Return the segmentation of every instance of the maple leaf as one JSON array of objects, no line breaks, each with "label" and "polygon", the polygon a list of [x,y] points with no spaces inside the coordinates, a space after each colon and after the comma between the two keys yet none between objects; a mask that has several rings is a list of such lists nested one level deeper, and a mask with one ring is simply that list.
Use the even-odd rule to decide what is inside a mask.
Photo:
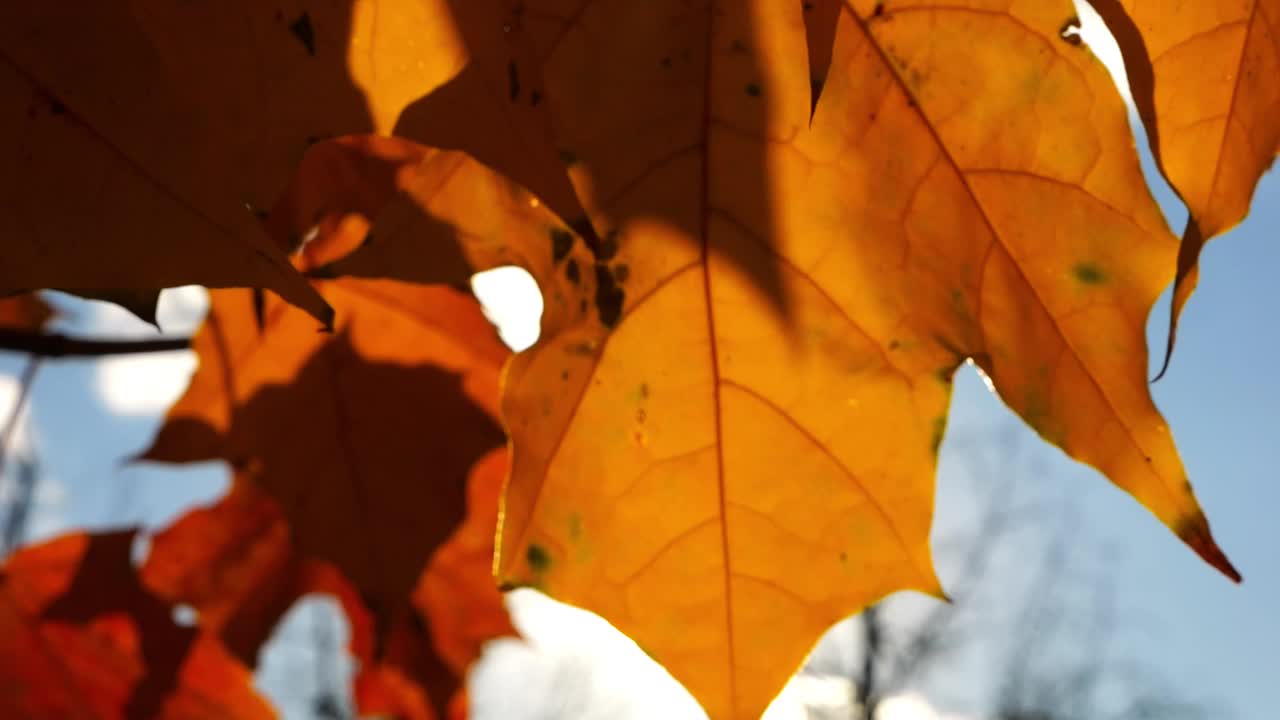
[{"label": "maple leaf", "polygon": [[[499,366],[507,354],[473,298],[443,287],[418,287],[388,282],[344,281],[321,284],[337,311],[337,337],[317,333],[306,316],[275,298],[267,298],[259,318],[249,291],[215,291],[208,320],[192,342],[201,363],[184,397],[175,405],[144,458],[175,463],[223,457],[238,469],[235,488],[217,506],[189,515],[157,539],[146,577],[165,594],[198,607],[238,655],[250,663],[284,611],[306,592],[329,592],[339,597],[353,623],[353,652],[366,661],[358,684],[363,707],[419,692],[423,707],[444,710],[482,639],[511,630],[490,573],[496,501],[473,501],[473,511],[491,527],[477,550],[474,530],[438,550],[464,518],[468,474],[502,477],[505,464],[480,459],[504,440],[496,419]],[[459,619],[423,602],[441,572],[467,577],[465,569],[433,569],[462,552],[486,580],[449,588],[480,629],[452,627]],[[388,692],[386,677],[397,673],[406,686]]]},{"label": "maple leaf", "polygon": [[412,611],[399,614],[386,628],[378,630],[358,594],[330,564],[303,557],[293,546],[288,521],[275,502],[247,478],[237,478],[227,496],[210,507],[193,510],[155,536],[142,575],[144,584],[166,600],[185,603],[197,610],[201,629],[216,633],[239,659],[255,666],[257,654],[282,617],[299,598],[310,593],[325,593],[336,597],[352,623],[351,652],[362,663],[355,682],[360,712],[407,718],[430,717],[459,702],[459,682],[489,639],[516,634],[490,573],[499,493],[506,470],[505,452],[497,451],[476,464],[468,484],[468,512],[465,521],[433,555],[411,594]]},{"label": "maple leaf", "polygon": [[[7,242],[0,291],[52,287],[111,301],[128,292],[190,284],[267,287],[328,323],[328,307],[287,261],[260,229],[257,215],[271,207],[307,145],[324,138],[359,132],[394,132],[442,147],[459,141],[538,192],[570,219],[585,216],[545,134],[533,75],[518,79],[518,46],[503,3],[454,0],[241,1],[212,7],[147,0],[133,3],[107,2],[88,7],[35,4],[7,5],[0,16],[0,91],[4,98],[1,191],[7,199],[0,221]],[[485,119],[461,125],[434,122],[438,101],[476,113]],[[505,107],[508,94],[523,101],[519,113]],[[145,301],[127,306],[149,320]]]},{"label": "maple leaf", "polygon": [[332,565],[300,556],[293,547],[288,520],[274,501],[249,478],[236,477],[227,495],[211,506],[190,511],[152,538],[152,548],[141,571],[142,582],[158,595],[174,603],[185,603],[198,611],[200,628],[216,633],[236,657],[250,667],[257,665],[257,654],[283,616],[298,599],[309,593],[326,593],[337,597],[350,616],[362,613],[359,598]]},{"label": "maple leaf", "polygon": [[228,656],[215,637],[173,624],[172,606],[149,592],[139,583],[130,560],[133,530],[91,535],[73,534],[18,551],[0,570],[0,707],[6,717],[39,718],[236,718],[245,720],[274,717],[269,707],[253,690],[248,670]]},{"label": "maple leaf", "polygon": [[[540,62],[555,138],[602,242],[589,251],[531,197],[469,158],[352,137],[313,151],[354,174],[325,188],[299,183],[292,221],[310,227],[299,207],[320,211],[322,229],[372,223],[372,239],[326,270],[430,281],[436,257],[522,264],[539,280],[547,305],[540,344],[514,358],[507,372],[504,411],[514,450],[512,477],[505,497],[499,568],[505,578],[597,612],[626,632],[688,687],[713,717],[756,718],[829,625],[898,588],[940,593],[927,549],[936,451],[944,431],[951,373],[968,357],[987,371],[1001,397],[1046,439],[1107,474],[1223,573],[1239,578],[1213,541],[1168,432],[1146,389],[1145,316],[1172,273],[1176,243],[1143,181],[1122,104],[1102,65],[1060,29],[1073,17],[1070,3],[956,5],[905,1],[842,6],[820,101],[814,109],[811,69],[793,62],[816,37],[800,3],[595,3],[540,10],[527,38]],[[341,187],[381,188],[380,192],[344,199]],[[625,26],[604,45],[591,38]]]},{"label": "maple leaf", "polygon": [[1163,374],[1175,343],[1178,316],[1195,288],[1198,277],[1198,260],[1206,241],[1236,225],[1246,216],[1256,184],[1280,151],[1280,87],[1273,81],[1280,73],[1280,3],[1275,0],[1211,0],[1173,5],[1134,0],[1090,0],[1115,38],[1122,53],[1134,103],[1146,128],[1149,142],[1158,167],[1190,210],[1179,253]]}]

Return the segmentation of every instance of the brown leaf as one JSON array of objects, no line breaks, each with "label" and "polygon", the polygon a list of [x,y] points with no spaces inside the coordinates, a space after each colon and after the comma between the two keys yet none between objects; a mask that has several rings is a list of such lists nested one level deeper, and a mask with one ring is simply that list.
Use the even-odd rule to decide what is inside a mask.
[{"label": "brown leaf", "polygon": [[317,332],[306,317],[273,298],[267,298],[264,329],[257,329],[249,291],[216,292],[208,321],[192,343],[201,363],[186,394],[172,409],[145,459],[175,462],[220,458],[227,459],[281,505],[299,553],[333,562],[357,588],[378,619],[389,619],[407,599],[428,557],[463,517],[466,474],[477,459],[504,439],[494,419],[498,367],[507,353],[472,299],[445,288],[420,288],[385,282],[350,281],[323,285],[339,312],[336,337]]},{"label": "brown leaf", "polygon": [[467,519],[436,553],[413,591],[414,612],[403,617],[383,642],[385,652],[380,664],[364,667],[357,678],[357,699],[362,712],[406,718],[441,717],[465,717],[465,697],[460,684],[472,663],[480,657],[484,644],[495,638],[517,635],[492,576],[493,547],[499,498],[508,467],[506,451],[496,451],[479,462],[470,477]]},{"label": "brown leaf", "polygon": [[216,633],[235,656],[251,667],[256,665],[258,653],[284,615],[297,600],[308,593],[327,593],[339,598],[345,608],[357,608],[359,600],[332,566],[299,556],[294,550],[288,521],[275,502],[250,480],[237,477],[227,495],[214,505],[190,511],[152,539],[152,547],[141,573],[145,586],[173,603],[185,603],[198,611],[200,628]]},{"label": "brown leaf", "polygon": [[259,650],[289,608],[306,593],[326,593],[338,598],[352,624],[351,650],[361,664],[356,683],[360,712],[408,718],[446,715],[472,662],[479,658],[484,644],[493,638],[516,635],[491,573],[498,498],[507,467],[505,451],[496,451],[479,462],[470,475],[467,519],[436,552],[418,579],[409,608],[401,608],[394,619],[376,628],[361,600],[331,565],[304,557],[292,547],[290,524],[274,502],[251,481],[238,478],[228,495],[213,506],[190,512],[155,538],[143,572],[144,583],[169,601],[186,603],[198,610],[201,628],[216,633],[241,660],[253,666]]},{"label": "brown leaf", "polygon": [[6,261],[0,268],[0,292],[39,287],[153,289],[186,284],[267,287],[327,322],[329,309],[260,230],[257,214],[271,208],[307,146],[321,139],[357,132],[390,132],[405,108],[458,74],[469,56],[446,0],[375,0],[370,2],[299,0],[243,1],[212,5],[145,0],[84,5],[7,4],[0,14],[0,135],[0,192],[7,198],[0,220],[6,240]]},{"label": "brown leaf", "polygon": [[[251,292],[216,291],[209,318],[193,342],[201,363],[185,396],[175,405],[145,459],[177,462],[224,457],[240,470],[233,491],[213,508],[193,512],[157,538],[147,569],[147,580],[166,595],[193,604],[241,658],[251,661],[283,613],[305,592],[337,594],[353,624],[352,650],[362,662],[358,696],[363,712],[393,709],[409,718],[444,712],[484,640],[512,631],[491,573],[498,486],[506,469],[505,457],[480,461],[504,439],[495,419],[499,368],[507,354],[473,299],[449,288],[345,280],[321,285],[338,311],[337,336],[317,333],[305,316],[273,298],[266,298],[260,328]],[[469,473],[472,513],[463,525]]]}]

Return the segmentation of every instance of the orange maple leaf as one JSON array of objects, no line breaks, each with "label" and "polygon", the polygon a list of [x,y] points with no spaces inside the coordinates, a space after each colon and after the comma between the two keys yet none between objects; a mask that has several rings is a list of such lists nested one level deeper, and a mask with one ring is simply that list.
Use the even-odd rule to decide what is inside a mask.
[{"label": "orange maple leaf", "polygon": [[1091,0],[1120,46],[1135,106],[1143,120],[1157,165],[1188,208],[1189,215],[1179,251],[1165,360],[1160,375],[1167,369],[1176,338],[1177,320],[1198,282],[1198,260],[1206,242],[1236,225],[1246,216],[1256,185],[1280,151],[1280,87],[1273,79],[1280,75],[1280,36],[1274,24],[1280,15],[1278,0],[1207,0],[1203,2],[1170,4],[1129,0]]},{"label": "orange maple leaf", "polygon": [[254,692],[248,671],[227,654],[215,636],[173,623],[173,606],[141,586],[130,561],[134,531],[97,534],[73,534],[18,551],[0,570],[0,709],[6,717],[37,719],[88,718],[165,718],[175,720],[230,718],[245,720],[274,717],[270,707]]},{"label": "orange maple leaf", "polygon": [[[1144,182],[1121,101],[1104,69],[1082,45],[1060,35],[1073,10],[1068,2],[970,8],[929,1],[847,3],[838,12],[821,99],[814,108],[812,69],[792,60],[820,42],[800,5],[761,2],[592,4],[526,27],[554,121],[552,133],[599,237],[579,239],[530,194],[469,157],[366,138],[335,139],[309,156],[349,174],[325,187],[299,179],[278,208],[291,232],[348,233],[349,255],[329,259],[324,272],[432,281],[436,258],[480,268],[511,262],[531,270],[544,294],[543,339],[508,368],[503,407],[515,454],[504,508],[499,570],[504,578],[599,612],[643,646],[695,694],[713,717],[755,718],[831,623],[896,589],[940,592],[927,549],[936,451],[945,426],[952,370],[967,357],[983,367],[1003,399],[1046,439],[1100,470],[1145,505],[1213,566],[1238,577],[1212,538],[1146,383],[1144,318],[1173,272],[1176,244]],[[608,44],[590,42],[599,28],[628,28]]]},{"label": "orange maple leaf", "polygon": [[[484,639],[512,631],[490,572],[497,498],[472,500],[472,516],[453,541],[445,542],[464,519],[469,474],[473,492],[484,492],[505,471],[505,460],[481,460],[504,439],[495,419],[499,368],[507,353],[473,299],[449,288],[412,286],[390,282],[346,281],[320,284],[338,312],[335,337],[317,332],[307,316],[271,297],[258,313],[250,291],[216,291],[208,320],[192,343],[201,363],[185,396],[173,408],[144,459],[177,462],[222,458],[238,469],[233,491],[216,506],[192,513],[158,538],[146,577],[167,596],[194,604],[243,659],[250,662],[284,611],[304,592],[329,592],[339,597],[353,624],[352,651],[365,662],[358,683],[361,707],[382,707],[391,696],[402,706],[444,710]],[[444,590],[444,605],[427,603],[443,572],[467,581]],[[490,530],[477,549],[475,528],[488,522]],[[391,693],[387,677],[398,672],[404,687]],[[420,704],[399,701],[418,692]],[[450,602],[464,606],[461,613],[448,612]]]}]

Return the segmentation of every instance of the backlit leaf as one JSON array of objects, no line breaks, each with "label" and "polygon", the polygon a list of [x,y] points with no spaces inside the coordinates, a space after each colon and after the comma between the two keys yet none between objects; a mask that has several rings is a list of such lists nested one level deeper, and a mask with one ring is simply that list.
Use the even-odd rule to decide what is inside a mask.
[{"label": "backlit leaf", "polygon": [[1238,224],[1246,215],[1255,188],[1262,174],[1270,168],[1280,147],[1280,59],[1280,0],[1211,0],[1173,3],[1148,0],[1089,0],[1103,18],[1122,51],[1135,105],[1146,127],[1150,146],[1162,171],[1191,212],[1179,254],[1167,352],[1172,352],[1178,315],[1197,284],[1199,255],[1206,241]]},{"label": "backlit leaf", "polygon": [[1105,71],[1084,46],[1060,33],[1075,15],[1069,2],[858,2],[840,12],[826,83],[811,122],[811,69],[798,61],[812,37],[801,5],[760,1],[697,3],[536,4],[541,24],[526,29],[542,68],[558,145],[601,240],[591,253],[524,196],[474,162],[424,150],[413,169],[403,148],[391,152],[345,140],[401,192],[380,206],[311,198],[306,206],[373,225],[372,240],[329,268],[417,280],[441,253],[450,228],[474,267],[516,261],[536,275],[547,303],[541,343],[514,359],[507,373],[503,415],[513,439],[513,470],[504,505],[499,568],[504,578],[598,612],[633,638],[690,689],[714,718],[757,718],[827,626],[896,589],[940,593],[928,552],[936,451],[945,426],[951,373],[967,357],[984,367],[1003,399],[1046,439],[1107,474],[1223,573],[1238,577],[1213,542],[1166,427],[1147,393],[1144,324],[1150,305],[1172,275],[1176,245],[1143,181],[1122,104]]}]

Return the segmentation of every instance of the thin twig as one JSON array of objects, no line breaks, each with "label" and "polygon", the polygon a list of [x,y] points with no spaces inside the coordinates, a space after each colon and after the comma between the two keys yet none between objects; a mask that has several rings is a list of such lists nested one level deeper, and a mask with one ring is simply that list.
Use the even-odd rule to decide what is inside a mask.
[{"label": "thin twig", "polygon": [[13,436],[16,431],[17,425],[35,379],[36,374],[42,362],[42,357],[37,355],[29,360],[24,368],[19,381],[18,394],[7,420],[0,430],[0,482],[4,476],[4,469],[8,451]]},{"label": "thin twig", "polygon": [[0,350],[23,352],[42,358],[93,357],[160,352],[188,349],[191,342],[190,338],[163,338],[136,340],[104,340],[75,338],[57,334],[47,334],[0,328]]}]

